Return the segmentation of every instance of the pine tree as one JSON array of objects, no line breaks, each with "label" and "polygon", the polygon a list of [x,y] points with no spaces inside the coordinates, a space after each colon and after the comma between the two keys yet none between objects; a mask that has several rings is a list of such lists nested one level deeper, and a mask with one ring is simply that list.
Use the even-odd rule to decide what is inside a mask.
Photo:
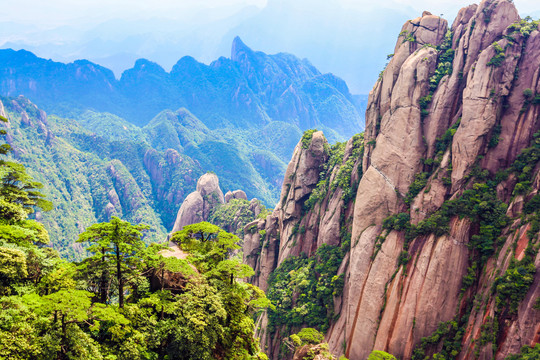
[{"label": "pine tree", "polygon": [[78,242],[90,244],[87,250],[93,255],[86,260],[84,264],[86,275],[95,274],[99,276],[98,294],[100,302],[105,302],[109,295],[109,285],[114,278],[118,291],[119,305],[122,309],[124,305],[125,292],[130,279],[138,275],[146,266],[144,261],[146,247],[142,239],[142,232],[150,227],[144,224],[134,225],[117,217],[112,217],[111,221],[92,225],[80,234]]}]

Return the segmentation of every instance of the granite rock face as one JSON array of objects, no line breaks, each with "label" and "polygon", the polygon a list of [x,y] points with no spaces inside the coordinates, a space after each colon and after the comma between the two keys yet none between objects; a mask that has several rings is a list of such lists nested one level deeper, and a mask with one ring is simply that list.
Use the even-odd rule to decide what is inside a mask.
[{"label": "granite rock face", "polygon": [[211,173],[207,173],[202,175],[197,182],[196,191],[188,195],[182,204],[178,212],[177,217],[172,232],[173,233],[180,230],[185,226],[203,221],[207,221],[211,212],[216,206],[225,202],[223,193],[219,186],[219,180],[216,174]]},{"label": "granite rock face", "polygon": [[235,234],[241,237],[244,235],[244,227],[248,222],[252,222],[261,212],[267,210],[258,199],[253,199],[249,202],[246,194],[243,190],[228,191],[224,196],[220,187],[218,177],[213,173],[207,173],[199,178],[195,191],[188,195],[180,207],[178,211],[174,226],[171,233],[181,230],[184,226],[193,224],[204,221],[207,221],[219,226],[224,230]]},{"label": "granite rock face", "polygon": [[[512,165],[525,148],[538,145],[532,134],[540,130],[540,34],[537,23],[521,20],[513,3],[506,0],[486,0],[461,10],[451,27],[442,19],[427,12],[404,25],[391,60],[369,95],[362,153],[352,151],[354,141],[349,141],[340,161],[333,161],[321,133],[315,133],[307,148],[302,140],[298,145],[287,170],[280,202],[270,216],[247,225],[258,230],[244,237],[244,259],[258,273],[250,281],[266,290],[269,276],[285,260],[303,253],[311,257],[322,244],[343,245],[345,229],[350,233],[350,244],[339,271],[345,278],[342,294],[334,297],[334,314],[325,337],[333,353],[355,360],[365,360],[373,349],[386,351],[402,359],[410,359],[423,338],[435,333],[440,323],[455,320],[463,331],[460,350],[452,356],[458,359],[502,359],[540,340],[540,312],[533,307],[539,296],[540,256],[529,243],[538,242],[538,233],[531,232],[532,215],[523,214],[523,210],[540,189],[538,163],[518,168],[531,176],[524,180]],[[449,215],[446,230],[421,232],[417,235],[383,226],[384,219],[403,212],[410,220],[410,226],[422,225],[450,200],[462,198],[467,190],[478,189],[476,183],[491,185],[498,202],[508,204],[508,220],[486,261],[481,262],[472,242],[489,229],[480,227],[478,218]],[[508,268],[527,257],[536,271],[514,311],[501,309],[497,288]],[[350,180],[333,187],[311,207],[304,206],[321,180],[337,179],[345,166],[352,168]],[[265,330],[269,318],[262,318],[261,338],[271,358],[278,359],[280,340],[289,333],[285,329]],[[484,340],[487,328],[492,328],[495,320],[497,328],[492,345]],[[473,271],[475,281],[465,288],[463,279]],[[441,345],[424,348],[427,356],[441,350]],[[499,173],[509,168],[506,178]],[[352,191],[353,197],[343,196]]]}]

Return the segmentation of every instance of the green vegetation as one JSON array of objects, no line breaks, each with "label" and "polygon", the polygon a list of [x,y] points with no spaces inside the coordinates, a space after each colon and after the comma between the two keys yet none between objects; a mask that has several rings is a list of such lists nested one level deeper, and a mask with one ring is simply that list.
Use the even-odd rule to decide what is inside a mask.
[{"label": "green vegetation", "polygon": [[[318,248],[316,252],[312,257],[308,257],[304,254],[298,257],[292,257],[287,259],[270,275],[268,296],[277,307],[269,312],[269,330],[273,332],[284,326],[284,333],[290,332],[293,327],[308,326],[315,328],[323,332],[327,330],[331,320],[336,316],[333,311],[333,297],[341,295],[345,283],[344,274],[336,275],[350,244],[350,223],[341,212],[340,217],[341,228],[340,232],[341,246],[334,246],[324,245]],[[346,208],[354,198],[359,180],[353,182],[353,172],[358,170],[358,179],[362,177],[361,166],[355,170],[356,163],[362,158],[364,149],[363,133],[353,136],[351,154],[344,159],[346,143],[338,143],[328,149],[329,156],[319,175],[319,182],[304,205],[304,214],[313,209],[317,203],[321,202],[330,194],[339,189],[343,190],[342,198],[345,202]],[[298,222],[292,229],[290,237],[305,233],[307,229]]]},{"label": "green vegetation", "polygon": [[339,296],[343,287],[343,276],[336,276],[338,269],[341,264],[345,251],[338,247],[324,244],[317,249],[315,256],[309,258],[305,256],[287,258],[269,277],[269,289],[266,294],[276,308],[268,311],[269,321],[268,331],[273,332],[280,326],[286,326],[289,330],[293,327],[306,325],[318,329],[323,332],[327,330],[330,321],[333,317],[333,296]]},{"label": "green vegetation", "polygon": [[490,139],[488,143],[488,147],[489,149],[493,148],[497,146],[500,140],[500,136],[502,129],[501,124],[497,125],[493,128],[492,133]]},{"label": "green vegetation", "polygon": [[[330,148],[329,153],[329,157],[323,168],[319,174],[319,180],[316,187],[312,192],[304,205],[305,210],[308,211],[314,208],[315,204],[319,203],[325,199],[329,191],[333,192],[338,188],[343,190],[342,198],[347,205],[354,197],[358,186],[358,182],[351,184],[352,173],[356,162],[363,157],[364,151],[364,138],[363,133],[355,135],[352,139],[353,145],[351,154],[344,163],[344,154],[346,143],[337,143]],[[329,182],[332,174],[337,168],[337,174],[333,181]],[[358,180],[362,175],[362,169],[360,165],[358,168]]]},{"label": "green vegetation", "polygon": [[291,334],[290,338],[296,346],[301,346],[309,344],[315,345],[324,342],[324,335],[315,329],[311,328],[304,328],[296,334]]},{"label": "green vegetation", "polygon": [[511,173],[515,173],[518,178],[518,183],[514,190],[514,194],[522,194],[529,191],[534,168],[540,159],[540,132],[538,132],[533,135],[532,144],[530,147],[523,149],[509,169],[503,171],[498,174],[499,178],[504,179]]},{"label": "green vegetation", "polygon": [[540,94],[534,94],[534,92],[529,88],[528,88],[523,91],[524,104],[520,110],[521,114],[526,112],[530,106],[531,104],[536,105],[540,104]]},{"label": "green vegetation", "polygon": [[[256,287],[237,280],[253,275],[253,270],[238,258],[228,255],[239,248],[237,237],[207,223],[187,226],[173,237],[186,254],[186,258],[165,258],[158,253],[166,248],[158,245],[145,246],[142,231],[149,230],[147,225],[133,225],[114,216],[110,221],[90,226],[80,236],[80,242],[86,245],[90,256],[76,264],[60,259],[56,251],[43,246],[50,241],[47,232],[39,222],[27,218],[36,210],[48,210],[51,206],[36,189],[41,187],[26,172],[21,164],[0,160],[0,294],[0,359],[7,359],[216,359],[262,359],[257,342],[253,337],[254,323],[251,314],[270,305],[263,292]],[[4,156],[10,147],[2,146]]]},{"label": "green vegetation", "polygon": [[[108,221],[113,215],[135,224],[145,221],[152,228],[143,235],[146,244],[164,239],[174,223],[178,209],[187,194],[193,191],[204,167],[217,173],[222,187],[232,189],[242,188],[251,196],[255,196],[266,204],[274,204],[278,196],[287,161],[298,140],[299,130],[292,125],[277,122],[258,131],[210,130],[185,109],[162,112],[144,128],[138,128],[113,115],[87,111],[79,116],[76,121],[49,115],[46,119],[34,105],[24,98],[0,98],[11,121],[7,130],[15,150],[10,157],[25,165],[31,176],[44,185],[42,191],[56,206],[49,212],[38,211],[33,216],[43,223],[54,241],[54,246],[64,258],[82,260],[85,251],[76,241],[80,232],[93,223]],[[274,149],[279,149],[279,157],[274,154]],[[266,142],[272,142],[271,147],[265,146]],[[264,151],[252,151],[264,147]],[[64,216],[65,212],[74,216]],[[284,136],[278,139],[271,136]]]},{"label": "green vegetation", "polygon": [[[405,251],[410,240],[427,233],[444,234],[448,228],[448,222],[452,216],[469,217],[477,226],[476,234],[472,235],[468,246],[472,249],[471,264],[463,280],[462,287],[462,294],[475,283],[488,258],[494,254],[502,239],[501,232],[510,223],[505,214],[507,205],[497,199],[496,186],[511,173],[515,173],[522,188],[519,193],[528,193],[533,170],[540,158],[540,132],[533,135],[532,145],[522,151],[513,164],[506,170],[491,176],[477,167],[472,170],[468,178],[477,181],[485,181],[475,183],[458,198],[444,202],[440,210],[415,226],[409,223],[409,213],[397,214],[385,219],[383,227],[389,230],[404,231],[406,240]],[[500,330],[499,326],[503,321],[516,315],[518,307],[532,285],[535,273],[534,261],[539,247],[533,241],[540,230],[540,223],[537,212],[540,207],[540,196],[534,195],[525,204],[521,223],[530,222],[532,226],[527,235],[530,241],[522,260],[511,259],[508,269],[493,284],[492,292],[496,299],[495,318],[488,318],[482,326],[480,336],[476,341],[476,354],[487,344],[495,344]],[[472,303],[468,301],[466,313],[450,322],[442,323],[434,334],[422,340],[413,353],[413,359],[424,359],[428,348],[433,348],[442,342],[442,350],[431,357],[434,358],[454,359],[459,353],[464,329]],[[528,354],[530,347],[523,350]],[[512,359],[520,359],[516,354]]]},{"label": "green vegetation", "polygon": [[525,346],[521,348],[521,350],[519,354],[507,356],[505,360],[534,360],[540,358],[540,344],[536,343],[534,347]]},{"label": "green vegetation", "polygon": [[[341,246],[330,246],[325,244],[318,248],[314,255],[308,258],[305,253],[298,257],[291,257],[287,259],[270,275],[268,296],[277,307],[269,312],[269,331],[273,332],[284,326],[284,333],[290,332],[293,327],[308,326],[315,328],[323,332],[327,330],[331,320],[336,316],[333,311],[333,297],[341,295],[345,283],[344,274],[336,275],[350,244],[350,220],[345,219],[344,213],[340,213],[340,227]],[[362,177],[361,166],[355,170],[356,163],[362,158],[364,149],[363,133],[353,136],[351,154],[344,159],[346,143],[338,143],[328,149],[329,156],[319,175],[319,182],[304,205],[303,214],[313,209],[317,203],[321,202],[330,194],[339,189],[343,190],[342,198],[345,202],[345,208],[349,205],[354,197],[359,180],[353,182],[353,172],[358,170],[358,179]],[[290,239],[307,231],[306,227],[298,222],[292,227]]]},{"label": "green vegetation", "polygon": [[[108,140],[91,133],[74,121],[48,116],[46,124],[41,117],[32,115],[33,104],[22,98],[14,100],[1,98],[10,119],[10,127],[6,130],[12,138],[11,144],[15,150],[9,157],[25,165],[29,175],[44,185],[40,191],[54,203],[54,208],[49,212],[37,211],[31,216],[43,223],[53,241],[54,248],[65,258],[80,260],[85,256],[83,246],[76,242],[81,231],[95,222],[106,222],[114,215],[135,224],[145,221],[152,228],[144,234],[143,240],[147,243],[163,240],[167,233],[165,224],[171,227],[184,195],[192,191],[200,172],[189,157],[151,151],[147,145],[130,141]],[[29,119],[24,121],[23,110],[29,115]]]},{"label": "green vegetation", "polygon": [[440,45],[436,49],[438,52],[437,66],[434,74],[429,78],[429,92],[426,96],[419,98],[419,105],[421,113],[421,118],[422,120],[429,115],[429,106],[432,100],[432,97],[440,82],[444,76],[452,74],[452,66],[455,52],[452,48],[452,43],[453,33],[449,30],[445,35],[445,37]]},{"label": "green vegetation", "polygon": [[409,31],[403,30],[399,35],[399,37],[403,36],[402,44],[403,43],[408,42],[415,43],[416,41],[416,39],[415,34],[409,32]]},{"label": "green vegetation", "polygon": [[531,32],[537,29],[540,23],[540,19],[534,20],[529,16],[528,16],[512,24],[507,28],[509,34],[518,33],[518,32],[522,35],[527,39],[530,36]]},{"label": "green vegetation", "polygon": [[[329,351],[329,347],[327,343],[324,343],[324,335],[312,328],[302,328],[298,334],[293,334],[289,336],[290,341],[287,340],[283,343],[289,348],[287,349],[293,351],[301,349],[308,353],[302,357],[302,360],[311,360],[317,358],[322,358],[331,360],[335,360],[335,358]],[[283,346],[281,350],[284,350]]]},{"label": "green vegetation", "polygon": [[[124,295],[129,285],[128,279],[138,275],[142,270],[144,259],[141,255],[145,247],[145,243],[141,240],[142,232],[150,227],[143,225],[133,225],[114,216],[110,222],[95,224],[86,229],[79,237],[79,241],[89,245],[87,251],[93,255],[83,261],[83,273],[89,282],[96,284],[94,287],[98,289],[99,298],[102,303],[107,303],[110,298],[110,285],[113,277],[117,288],[118,301],[120,309],[124,307]],[[137,289],[131,289],[133,293]],[[115,264],[111,268],[110,264]]]},{"label": "green vegetation", "polygon": [[311,192],[310,196],[304,205],[305,205],[306,210],[311,210],[318,203],[324,200],[327,194],[330,187],[330,180],[329,180],[333,170],[336,166],[340,166],[343,160],[345,145],[347,144],[340,142],[338,142],[330,148],[329,157],[323,168],[319,174],[319,180],[317,184],[315,189]]},{"label": "green vegetation", "polygon": [[416,174],[414,180],[409,187],[409,188],[404,200],[407,205],[410,205],[412,201],[420,192],[426,185],[430,174],[427,172],[421,172],[423,173]]},{"label": "green vegetation", "polygon": [[[213,210],[208,219],[210,223],[217,225],[226,231],[231,232],[240,237],[244,237],[244,227],[249,223],[256,219],[254,212],[250,210],[250,202],[243,199],[232,199],[227,203],[219,205]],[[259,201],[259,207],[263,216],[269,213],[265,206]]]},{"label": "green vegetation", "polygon": [[452,74],[452,66],[455,52],[452,48],[453,33],[449,30],[445,35],[445,37],[442,42],[437,49],[439,51],[439,55],[435,72],[431,77],[429,81],[430,85],[430,91],[433,92],[436,90],[441,80],[444,76]]},{"label": "green vegetation", "polygon": [[461,196],[453,200],[445,201],[439,210],[429,217],[413,226],[409,221],[409,215],[406,213],[393,215],[384,220],[383,228],[389,230],[405,231],[406,244],[404,249],[407,250],[409,242],[416,237],[433,233],[437,236],[441,236],[447,233],[449,229],[449,223],[452,216],[467,217],[473,222],[479,224],[478,234],[472,236],[468,246],[478,254],[480,263],[483,264],[494,252],[497,240],[508,221],[506,214],[507,205],[500,201],[497,197],[495,188],[481,183],[475,183],[472,189],[465,190]]},{"label": "green vegetation", "polygon": [[351,178],[355,163],[356,163],[363,158],[364,150],[364,133],[355,135],[352,139],[353,146],[351,155],[347,159],[344,164],[340,166],[339,171],[329,188],[333,191],[339,187],[343,190],[342,198],[346,204],[355,197],[359,180],[362,176],[362,167],[358,165],[358,180],[355,184],[351,183]]},{"label": "green vegetation", "polygon": [[536,272],[534,261],[538,248],[533,246],[531,242],[527,248],[524,258],[517,262],[513,257],[509,266],[503,275],[497,278],[493,286],[497,294],[496,300],[497,314],[500,314],[504,308],[507,308],[510,315],[516,314],[519,305],[526,295],[534,281],[534,276]]},{"label": "green vegetation", "polygon": [[386,352],[382,351],[375,350],[370,353],[367,360],[396,360],[396,357]]},{"label": "green vegetation", "polygon": [[[442,340],[443,344],[441,350],[434,354],[430,359],[455,359],[461,350],[461,342],[466,329],[462,328],[455,319],[447,322],[441,322],[438,326],[436,331],[430,336],[422,338],[419,345],[416,346],[411,357],[412,360],[423,360],[430,357],[425,356],[428,348],[438,345]],[[467,322],[462,319],[462,323]]]},{"label": "green vegetation", "polygon": [[442,157],[451,144],[454,136],[461,122],[461,118],[457,118],[459,119],[448,129],[446,131],[441,138],[437,138],[435,144],[436,159],[435,162],[437,165],[440,164]]},{"label": "green vegetation", "polygon": [[311,130],[306,130],[303,134],[301,141],[303,150],[304,149],[308,149],[311,143],[312,137],[314,133],[318,131],[317,129],[309,129]]},{"label": "green vegetation", "polygon": [[[189,255],[186,260],[163,257],[156,252],[164,248],[156,245],[147,247],[140,240],[142,225],[135,226],[114,217],[111,222],[94,225],[81,235],[81,240],[93,244],[88,248],[92,255],[76,266],[59,258],[53,251],[42,249],[31,243],[15,244],[5,237],[0,248],[0,262],[7,260],[10,266],[2,266],[0,300],[1,309],[0,338],[3,345],[0,351],[0,358],[19,359],[210,359],[264,359],[253,336],[254,324],[251,313],[270,305],[263,292],[254,286],[235,280],[253,275],[253,270],[236,258],[229,258],[227,254],[238,248],[237,237],[207,223],[195,224],[176,234],[174,238]],[[164,281],[166,272],[177,273],[177,283],[173,285]]]},{"label": "green vegetation", "polygon": [[480,336],[475,343],[475,352],[474,352],[476,359],[479,356],[481,348],[488,344],[492,345],[493,354],[495,355],[497,347],[496,346],[496,339],[498,331],[498,322],[494,319],[492,317],[488,316],[485,321],[485,322],[481,327],[481,331]]},{"label": "green vegetation", "polygon": [[487,66],[497,67],[501,66],[505,59],[506,58],[505,51],[498,42],[494,42],[492,45],[494,49],[495,53],[495,54],[490,60],[487,64]]},{"label": "green vegetation", "polygon": [[421,112],[421,118],[423,119],[429,115],[429,111],[428,109],[430,104],[431,104],[432,99],[432,95],[430,92],[429,94],[419,99],[419,105]]}]

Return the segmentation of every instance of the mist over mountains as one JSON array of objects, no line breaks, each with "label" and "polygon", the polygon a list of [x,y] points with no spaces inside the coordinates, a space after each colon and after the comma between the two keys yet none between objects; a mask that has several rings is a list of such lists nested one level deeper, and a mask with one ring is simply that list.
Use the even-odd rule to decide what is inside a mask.
[{"label": "mist over mountains", "polygon": [[296,125],[303,130],[318,126],[327,130],[331,139],[345,139],[362,129],[362,111],[355,106],[356,101],[351,95],[345,82],[331,74],[321,74],[308,60],[301,60],[290,54],[267,55],[251,50],[237,36],[233,41],[230,59],[222,57],[208,65],[197,62],[193,57],[180,58],[169,74],[157,64],[144,59],[137,60],[134,67],[125,71],[118,81],[110,70],[86,60],[65,64],[39,58],[26,51],[0,50],[0,92],[6,96],[24,95],[48,112],[63,116],[75,117],[87,110],[112,113],[140,126],[145,125],[162,110],[185,107],[212,129],[229,127],[242,128],[262,127],[273,121],[281,121]]},{"label": "mist over mountains", "polygon": [[36,25],[27,26],[11,22],[0,23],[0,48],[26,49],[42,57],[64,62],[86,59],[111,69],[118,77],[139,58],[146,58],[161,65],[167,71],[171,70],[179,58],[188,55],[207,64],[219,57],[229,55],[231,41],[238,35],[249,44],[267,53],[288,52],[309,60],[323,72],[331,72],[345,79],[356,94],[367,94],[385,62],[385,55],[392,52],[391,45],[402,21],[415,16],[417,11],[407,7],[382,9],[367,8],[361,9],[344,7],[340,2],[314,1],[285,1],[271,0],[263,7],[250,6],[225,8],[222,14],[216,14],[217,10],[209,11],[179,20],[168,19],[164,16],[130,19],[112,19],[90,24],[70,24],[43,28]]}]

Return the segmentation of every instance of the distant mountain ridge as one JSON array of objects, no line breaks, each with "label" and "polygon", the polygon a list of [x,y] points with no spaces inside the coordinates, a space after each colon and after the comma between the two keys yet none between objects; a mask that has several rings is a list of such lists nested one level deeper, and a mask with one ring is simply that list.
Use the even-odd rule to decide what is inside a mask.
[{"label": "distant mountain ridge", "polygon": [[301,60],[292,55],[282,53],[271,55],[253,51],[237,36],[232,43],[231,59],[222,57],[207,65],[197,62],[194,58],[186,56],[179,60],[169,73],[156,63],[143,59],[137,60],[133,68],[126,70],[118,81],[111,70],[85,60],[80,60],[67,64],[42,59],[27,51],[0,50],[0,94],[7,96],[23,95],[49,113],[67,117],[77,117],[86,110],[112,113],[140,126],[147,124],[154,116],[163,110],[185,107],[211,129],[224,128],[260,128],[276,120],[296,125],[302,130],[316,127],[325,130],[330,139],[342,140],[364,129],[363,109],[359,109],[345,82],[332,74],[322,74],[307,60]]},{"label": "distant mountain ridge", "polygon": [[[93,222],[106,220],[115,213],[132,222],[147,222],[157,229],[151,240],[163,238],[173,225],[179,206],[195,185],[194,180],[207,171],[215,172],[225,190],[243,189],[250,198],[256,198],[271,208],[278,200],[286,166],[303,131],[312,128],[323,130],[330,141],[340,141],[363,130],[363,121],[358,109],[366,107],[366,97],[351,95],[345,82],[331,74],[322,74],[307,61],[288,54],[267,55],[252,50],[237,37],[232,44],[231,58],[220,58],[209,65],[201,64],[191,57],[182,57],[169,73],[157,64],[141,58],[117,80],[110,70],[86,60],[65,64],[42,59],[27,51],[0,50],[0,98],[11,121],[8,131],[16,159],[25,165],[42,183],[53,184],[46,192],[59,209],[70,207],[69,211],[81,220],[76,224],[67,223],[56,210],[43,216],[50,232],[63,240],[55,244],[65,256],[77,257],[81,249],[70,246],[79,232]],[[58,141],[43,145],[40,131],[42,127]],[[78,193],[86,195],[73,205]],[[56,153],[65,153],[64,157],[56,157]]]}]

